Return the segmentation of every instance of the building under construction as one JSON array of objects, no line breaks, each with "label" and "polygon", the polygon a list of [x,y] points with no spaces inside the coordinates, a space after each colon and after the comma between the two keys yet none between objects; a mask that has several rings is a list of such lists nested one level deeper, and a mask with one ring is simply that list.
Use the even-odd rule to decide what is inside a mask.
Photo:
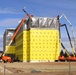
[{"label": "building under construction", "polygon": [[[12,56],[10,57],[15,58],[15,39],[9,47],[9,43],[12,37],[15,32],[15,29],[13,28],[7,28],[4,33],[3,42],[3,51],[7,50],[5,55]],[[7,49],[8,47],[8,51]]]},{"label": "building under construction", "polygon": [[[9,46],[7,44],[3,45],[5,46],[5,48],[9,47],[7,51],[6,49],[6,55],[9,54],[7,55],[15,54],[15,58],[16,58],[23,62],[45,62],[45,61],[47,62],[58,60],[58,56],[60,55],[60,47],[59,32],[59,22],[58,17],[53,18],[45,17],[32,17],[31,19],[29,18],[25,21],[24,22],[22,26],[21,25],[20,29],[17,34],[15,38],[13,43]],[[4,43],[8,40],[5,40],[7,35],[5,36],[4,34],[4,41],[5,39]],[[13,31],[16,31],[20,25],[20,23],[15,30]],[[12,33],[10,31],[8,32]],[[13,29],[9,29],[11,30]]]}]

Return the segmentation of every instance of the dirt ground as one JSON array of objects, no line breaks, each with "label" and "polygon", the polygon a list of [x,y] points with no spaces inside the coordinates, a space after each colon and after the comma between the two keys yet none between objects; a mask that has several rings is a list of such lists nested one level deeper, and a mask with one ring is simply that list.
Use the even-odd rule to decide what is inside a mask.
[{"label": "dirt ground", "polygon": [[18,62],[20,63],[16,62],[14,63],[0,63],[0,75],[76,75],[76,62],[69,62],[71,63],[67,62],[54,62],[40,63],[24,63]]}]

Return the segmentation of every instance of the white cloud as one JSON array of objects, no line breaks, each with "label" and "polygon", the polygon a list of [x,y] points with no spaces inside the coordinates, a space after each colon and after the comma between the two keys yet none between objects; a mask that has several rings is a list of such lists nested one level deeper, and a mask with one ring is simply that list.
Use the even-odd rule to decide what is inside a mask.
[{"label": "white cloud", "polygon": [[5,8],[1,9],[0,7],[0,13],[6,14],[10,14],[8,13],[13,14],[22,14],[20,13],[15,9],[9,8]]},{"label": "white cloud", "polygon": [[19,24],[17,23],[22,19],[18,18],[8,18],[0,21],[0,26],[3,27],[15,27]]}]

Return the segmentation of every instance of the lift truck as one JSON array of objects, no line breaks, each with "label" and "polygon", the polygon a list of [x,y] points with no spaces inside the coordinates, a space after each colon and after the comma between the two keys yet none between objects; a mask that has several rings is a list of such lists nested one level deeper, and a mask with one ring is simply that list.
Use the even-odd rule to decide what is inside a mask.
[{"label": "lift truck", "polygon": [[[10,46],[14,40],[19,31],[23,24],[27,21],[28,24],[28,22],[25,17],[24,17],[20,23],[17,29],[12,37],[12,38],[9,43],[8,46]],[[6,51],[9,49],[7,48],[4,52],[1,57],[2,61],[7,62],[12,62],[13,61],[11,57],[6,55]],[[29,18],[31,21],[31,15],[29,14],[23,9],[23,10]],[[15,60],[16,62],[16,59]],[[19,60],[18,59],[18,61],[19,61]]]},{"label": "lift truck", "polygon": [[75,40],[74,33],[74,29],[71,22],[70,21],[65,14],[63,14],[58,18],[61,19],[62,17],[69,23],[72,33],[72,38],[74,42],[74,50],[75,48]]},{"label": "lift truck", "polygon": [[1,58],[4,63],[9,62],[11,63],[12,61],[11,57],[7,56],[2,56]]},{"label": "lift truck", "polygon": [[[65,47],[61,41],[61,45],[64,50],[65,50],[65,54],[64,53],[62,50],[60,53],[60,57],[59,55],[58,60],[63,61],[67,60],[68,61],[76,61],[76,56],[74,52],[75,52],[73,47],[71,39],[67,28],[66,24],[64,24],[59,27],[65,26],[65,27],[69,40],[72,51],[72,52],[71,56],[68,51]],[[66,53],[68,55],[66,56],[65,56]]]},{"label": "lift truck", "polygon": [[[59,61],[66,61],[68,59],[66,58],[70,56],[67,50],[63,44],[62,42],[61,45],[63,49],[62,51],[61,49],[60,56],[58,58]],[[64,49],[65,53],[63,51]]]},{"label": "lift truck", "polygon": [[[21,22],[18,27],[11,40],[8,45],[9,47],[11,45],[19,31],[22,26],[26,20],[26,18],[24,18]],[[4,52],[1,58],[4,62],[12,62],[13,61],[11,57],[6,55],[6,51],[9,49],[7,48]]]}]

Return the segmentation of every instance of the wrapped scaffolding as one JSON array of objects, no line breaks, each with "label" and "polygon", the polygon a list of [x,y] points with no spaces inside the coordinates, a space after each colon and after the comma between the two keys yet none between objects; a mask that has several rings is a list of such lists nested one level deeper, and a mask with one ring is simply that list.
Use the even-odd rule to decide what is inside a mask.
[{"label": "wrapped scaffolding", "polygon": [[54,18],[42,17],[32,17],[31,29],[32,28],[45,28],[58,29],[59,28],[59,24],[57,18],[58,17]]}]

